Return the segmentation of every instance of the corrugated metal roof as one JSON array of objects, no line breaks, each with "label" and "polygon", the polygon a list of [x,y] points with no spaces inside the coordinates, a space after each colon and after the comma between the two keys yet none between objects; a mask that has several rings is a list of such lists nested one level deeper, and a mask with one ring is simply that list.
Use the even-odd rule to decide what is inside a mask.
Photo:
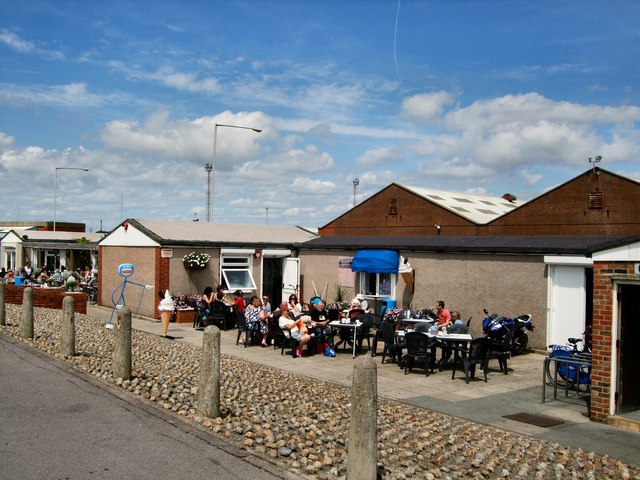
[{"label": "corrugated metal roof", "polygon": [[353,250],[370,248],[375,249],[394,249],[404,251],[411,251],[463,253],[546,254],[589,255],[594,252],[639,241],[640,236],[623,237],[615,236],[451,236],[415,236],[411,237],[320,237],[304,244],[301,249],[338,249]]},{"label": "corrugated metal roof", "polygon": [[277,244],[295,244],[302,243],[318,237],[312,233],[300,227],[291,225],[224,224],[204,222],[166,220],[144,220],[136,219],[129,222],[137,222],[141,227],[157,237],[159,242],[191,243],[195,242],[212,243]]},{"label": "corrugated metal roof", "polygon": [[21,237],[27,236],[28,241],[36,241],[41,242],[45,241],[54,242],[58,241],[61,242],[72,242],[84,238],[90,242],[94,242],[96,243],[103,238],[102,234],[82,232],[50,231],[37,231],[33,230],[25,231],[22,230],[14,232]]},{"label": "corrugated metal roof", "polygon": [[477,195],[453,192],[406,185],[399,185],[402,187],[444,208],[477,224],[485,224],[511,211],[524,203],[515,200],[511,202],[499,197]]}]

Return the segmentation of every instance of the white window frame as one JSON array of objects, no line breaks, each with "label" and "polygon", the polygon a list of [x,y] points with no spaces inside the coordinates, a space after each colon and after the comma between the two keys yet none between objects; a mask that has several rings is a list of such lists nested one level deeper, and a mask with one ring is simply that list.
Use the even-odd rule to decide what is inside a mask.
[{"label": "white window frame", "polygon": [[[242,290],[243,292],[248,291],[253,291],[257,290],[256,284],[251,273],[252,267],[252,255],[239,253],[221,253],[220,264],[221,274],[227,287],[228,291]],[[235,279],[233,274],[242,273],[244,281],[240,282]]]},{"label": "white window frame", "polygon": [[7,268],[7,271],[10,270],[16,271],[16,249],[13,247],[6,247],[5,249],[6,263],[5,267]]},{"label": "white window frame", "polygon": [[[359,272],[359,292],[368,297],[395,298],[396,288],[397,274],[389,273],[375,273]],[[371,294],[367,286],[367,279],[375,279],[375,292]],[[381,281],[386,278],[389,280],[389,292],[381,291]]]}]

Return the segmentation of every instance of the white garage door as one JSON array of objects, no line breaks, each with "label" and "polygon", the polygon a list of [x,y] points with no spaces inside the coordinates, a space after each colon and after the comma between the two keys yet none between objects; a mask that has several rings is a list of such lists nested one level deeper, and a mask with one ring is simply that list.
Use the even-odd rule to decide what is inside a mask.
[{"label": "white garage door", "polygon": [[577,266],[549,265],[549,308],[547,328],[547,344],[565,344],[569,337],[580,337],[585,327],[586,292],[585,285],[585,267]]}]

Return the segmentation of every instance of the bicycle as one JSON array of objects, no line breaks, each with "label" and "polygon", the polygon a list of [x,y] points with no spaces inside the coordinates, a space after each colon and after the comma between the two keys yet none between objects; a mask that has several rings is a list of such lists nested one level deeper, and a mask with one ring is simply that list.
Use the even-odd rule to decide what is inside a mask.
[{"label": "bicycle", "polygon": [[[567,390],[575,388],[580,391],[581,385],[585,387],[586,392],[590,392],[591,360],[591,350],[585,345],[582,350],[578,349],[578,344],[585,341],[579,338],[569,338],[567,345],[550,345],[551,351],[548,355],[545,364],[546,376],[550,385]],[[553,363],[554,367],[550,367]]]}]

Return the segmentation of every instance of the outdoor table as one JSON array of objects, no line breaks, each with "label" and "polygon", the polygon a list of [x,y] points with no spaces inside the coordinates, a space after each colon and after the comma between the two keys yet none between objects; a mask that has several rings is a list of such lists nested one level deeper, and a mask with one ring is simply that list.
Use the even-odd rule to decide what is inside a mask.
[{"label": "outdoor table", "polygon": [[[456,346],[463,347],[464,351],[468,349],[468,345],[473,338],[470,334],[444,334],[442,333],[434,334],[430,332],[419,332],[432,338],[436,338],[442,350],[442,354],[441,358],[438,362],[439,370],[442,370],[450,358],[452,349],[455,352],[454,357],[454,362],[458,360],[459,356],[459,349],[450,348]],[[396,332],[396,338],[404,338],[405,332],[403,329]]]},{"label": "outdoor table", "polygon": [[[357,357],[356,356],[356,344],[357,346],[356,337],[356,331],[357,327],[361,325],[361,323],[357,321],[354,323],[348,322],[350,323],[343,323],[339,320],[335,320],[328,323],[328,326],[335,330],[346,329],[353,329],[353,338],[351,342],[349,339],[349,343],[352,343],[353,349],[353,358]],[[335,348],[337,352],[337,346],[334,346],[334,350]],[[339,345],[342,341],[337,344]]]}]

